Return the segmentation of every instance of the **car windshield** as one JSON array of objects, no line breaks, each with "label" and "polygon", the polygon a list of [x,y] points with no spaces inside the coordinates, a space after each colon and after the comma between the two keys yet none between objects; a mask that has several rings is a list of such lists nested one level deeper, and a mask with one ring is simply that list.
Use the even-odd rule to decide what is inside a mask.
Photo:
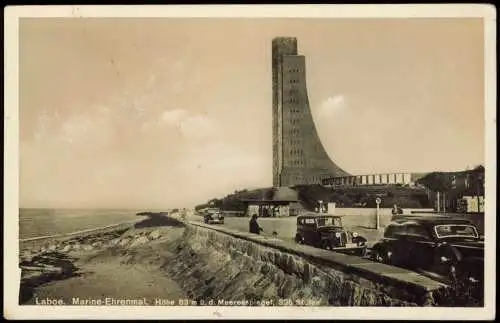
[{"label": "car windshield", "polygon": [[322,227],[333,226],[341,227],[342,226],[340,218],[330,217],[326,217],[324,218],[320,218],[316,219],[318,227]]},{"label": "car windshield", "polygon": [[436,225],[434,228],[438,238],[455,237],[478,238],[478,234],[476,228],[471,225],[465,225],[450,224],[446,225]]}]

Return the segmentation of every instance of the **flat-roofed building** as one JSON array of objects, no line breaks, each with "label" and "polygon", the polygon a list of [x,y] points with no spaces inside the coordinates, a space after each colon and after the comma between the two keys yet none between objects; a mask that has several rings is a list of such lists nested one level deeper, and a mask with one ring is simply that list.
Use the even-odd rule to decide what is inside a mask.
[{"label": "flat-roofed building", "polygon": [[353,186],[376,185],[412,185],[412,173],[386,173],[384,174],[370,174],[366,175],[344,176],[338,176],[334,177],[326,178],[322,180],[322,185],[329,186]]}]

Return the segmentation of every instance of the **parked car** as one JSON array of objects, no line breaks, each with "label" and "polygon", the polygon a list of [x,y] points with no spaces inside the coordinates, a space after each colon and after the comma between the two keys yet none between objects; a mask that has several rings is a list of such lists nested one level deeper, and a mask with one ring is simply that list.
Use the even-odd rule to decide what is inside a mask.
[{"label": "parked car", "polygon": [[297,232],[295,238],[296,243],[310,245],[316,247],[343,253],[352,254],[360,256],[364,256],[366,252],[366,239],[355,232],[349,231],[343,228],[341,217],[332,215],[316,213],[307,213],[297,216]]},{"label": "parked car", "polygon": [[204,216],[204,222],[207,224],[223,224],[224,222],[224,217],[222,213],[219,209],[209,209],[205,211]]},{"label": "parked car", "polygon": [[376,243],[372,249],[372,259],[379,262],[411,269],[421,269],[442,275],[449,279],[474,282],[482,282],[484,275],[484,241],[480,236],[476,227],[467,219],[444,216],[400,216],[385,228],[383,239]]}]

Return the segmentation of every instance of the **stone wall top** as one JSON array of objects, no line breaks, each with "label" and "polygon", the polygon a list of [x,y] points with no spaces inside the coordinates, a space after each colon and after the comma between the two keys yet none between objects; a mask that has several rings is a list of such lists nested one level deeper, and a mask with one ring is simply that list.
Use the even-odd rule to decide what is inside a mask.
[{"label": "stone wall top", "polygon": [[355,274],[367,279],[396,286],[404,286],[424,293],[440,290],[448,286],[412,271],[371,261],[366,259],[303,245],[295,244],[276,238],[256,235],[227,228],[220,226],[209,225],[198,222],[189,222],[188,224],[197,227],[215,231],[241,239],[302,257],[310,261],[324,265],[333,267],[344,272]]}]

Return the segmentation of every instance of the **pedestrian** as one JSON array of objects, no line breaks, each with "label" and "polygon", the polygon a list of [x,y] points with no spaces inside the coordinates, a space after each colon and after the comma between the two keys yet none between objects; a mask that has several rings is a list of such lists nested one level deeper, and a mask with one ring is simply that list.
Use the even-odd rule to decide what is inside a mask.
[{"label": "pedestrian", "polygon": [[249,232],[252,233],[260,235],[260,232],[263,231],[262,229],[257,222],[257,215],[255,214],[253,214],[251,219],[249,222]]}]

